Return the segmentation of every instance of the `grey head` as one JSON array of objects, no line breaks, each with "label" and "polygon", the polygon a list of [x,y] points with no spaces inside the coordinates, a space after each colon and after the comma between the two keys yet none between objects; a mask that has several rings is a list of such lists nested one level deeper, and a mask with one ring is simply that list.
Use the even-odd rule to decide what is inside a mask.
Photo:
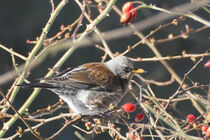
[{"label": "grey head", "polygon": [[134,65],[134,64],[128,57],[124,56],[119,56],[117,57],[112,59],[104,63],[112,72],[114,74],[118,76],[120,76],[120,78],[125,79],[129,79],[133,72],[131,71],[135,70]]}]

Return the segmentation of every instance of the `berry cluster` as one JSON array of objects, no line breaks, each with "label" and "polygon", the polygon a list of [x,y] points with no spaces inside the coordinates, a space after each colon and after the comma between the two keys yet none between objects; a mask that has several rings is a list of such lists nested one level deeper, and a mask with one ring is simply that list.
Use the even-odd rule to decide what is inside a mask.
[{"label": "berry cluster", "polygon": [[[136,105],[135,105],[131,103],[124,103],[126,104],[122,105],[122,110],[128,113],[134,112],[136,109]],[[138,132],[133,132],[131,131],[128,135],[129,139],[134,140],[143,140],[143,137],[139,137],[138,133],[137,135],[136,133]],[[137,122],[137,123],[143,120],[144,118],[144,114],[142,113],[138,113],[135,118],[135,122]]]},{"label": "berry cluster", "polygon": [[209,138],[210,138],[210,127],[208,125],[204,124],[202,125],[198,122],[196,120],[195,116],[192,114],[188,114],[190,115],[187,115],[186,119],[188,122],[188,123],[192,124],[193,128],[197,130],[201,130],[204,135]]},{"label": "berry cluster", "polygon": [[[136,109],[136,105],[135,105],[131,103],[127,103],[122,106],[123,111],[128,112],[126,113],[134,112]],[[135,118],[135,122],[139,122],[143,120],[144,116],[144,114],[142,113],[138,113]]]},{"label": "berry cluster", "polygon": [[128,23],[132,23],[136,17],[137,12],[133,7],[133,3],[131,2],[126,2],[122,7],[122,13],[123,13],[120,19],[120,22],[123,24],[127,25]]}]

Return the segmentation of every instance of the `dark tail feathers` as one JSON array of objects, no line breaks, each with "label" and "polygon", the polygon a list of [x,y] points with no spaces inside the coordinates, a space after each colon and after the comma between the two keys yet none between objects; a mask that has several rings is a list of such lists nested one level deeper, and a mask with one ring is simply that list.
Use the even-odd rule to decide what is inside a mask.
[{"label": "dark tail feathers", "polygon": [[19,86],[25,88],[57,88],[55,86],[51,84],[45,83],[33,82],[35,83],[28,83],[30,84],[26,83],[25,83],[17,85],[15,86]]}]

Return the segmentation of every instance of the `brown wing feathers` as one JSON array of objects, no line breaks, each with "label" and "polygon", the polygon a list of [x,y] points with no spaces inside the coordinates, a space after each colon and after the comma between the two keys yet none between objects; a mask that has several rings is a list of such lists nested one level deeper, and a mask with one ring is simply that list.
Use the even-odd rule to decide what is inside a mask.
[{"label": "brown wing feathers", "polygon": [[118,77],[113,74],[104,64],[100,63],[90,63],[83,65],[88,68],[87,70],[87,74],[88,74],[91,81],[106,88],[110,89],[117,88],[113,86],[115,85],[119,85],[119,81],[120,82]]},{"label": "brown wing feathers", "polygon": [[111,90],[116,88],[116,85],[119,85],[120,81],[120,79],[111,72],[104,64],[100,63],[86,63],[88,64],[81,65],[81,66],[66,73],[62,75],[50,77],[42,80],[47,81],[43,83],[28,84],[24,84],[20,86],[30,87],[29,88],[35,87],[50,88],[58,88],[63,84],[69,86],[67,85],[77,88],[85,89],[88,88],[95,88],[95,90],[106,89]]}]

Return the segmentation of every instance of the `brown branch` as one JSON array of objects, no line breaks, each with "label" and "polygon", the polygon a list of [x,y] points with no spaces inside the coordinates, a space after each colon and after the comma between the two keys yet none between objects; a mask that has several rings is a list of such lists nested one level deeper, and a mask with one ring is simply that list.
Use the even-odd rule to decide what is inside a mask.
[{"label": "brown branch", "polygon": [[147,58],[139,58],[141,57],[135,58],[129,58],[133,61],[139,61],[137,62],[146,61],[154,61],[169,60],[179,59],[190,58],[194,58],[203,57],[210,56],[210,53],[204,53],[202,54],[185,54],[174,56],[159,57]]},{"label": "brown branch", "polygon": [[60,99],[58,102],[52,105],[49,105],[48,107],[36,110],[36,111],[30,114],[30,117],[33,118],[41,117],[41,116],[50,114],[54,112],[60,108],[60,106],[65,102]]},{"label": "brown branch", "polygon": [[[102,34],[102,32],[101,34],[97,27],[96,27],[93,29],[95,33],[96,33],[98,38],[99,38],[103,45],[104,46],[105,54],[107,54],[112,58],[114,58],[113,54],[110,49],[105,40]],[[89,22],[91,23],[92,21],[91,17],[84,11],[84,15]],[[82,8],[82,5],[79,0],[75,0],[75,1],[79,6],[82,11],[83,6]],[[102,61],[105,60],[105,57],[104,57]]]},{"label": "brown branch", "polygon": [[13,54],[13,55],[18,57],[22,59],[22,60],[26,60],[28,59],[24,56],[16,52],[11,49],[10,49],[5,46],[1,44],[0,43],[0,48],[1,48],[11,54]]},{"label": "brown branch", "polygon": [[4,94],[0,89],[0,94],[5,98],[3,99],[7,99],[6,100],[9,104],[10,106],[16,114],[18,114],[19,117],[22,121],[28,128],[33,135],[37,138],[41,140],[43,140],[45,139],[38,134],[36,134],[38,133],[31,128],[31,127],[25,120],[22,116],[20,113],[19,115],[19,113],[11,103],[8,98],[4,95]]},{"label": "brown branch", "polygon": [[66,127],[75,123],[83,119],[85,116],[79,116],[79,117],[74,119],[74,120],[69,121],[62,126],[64,127],[62,127],[55,133],[51,136],[47,138],[44,139],[47,140],[51,140],[58,136]]},{"label": "brown branch", "polygon": [[[57,41],[64,41],[68,38],[71,38],[68,36],[66,36],[66,34],[63,36],[65,37],[59,40],[54,40],[57,39],[61,38],[62,35],[68,31],[70,32],[75,25],[80,21],[81,16],[80,16],[71,24],[66,26],[66,27],[63,25],[60,26],[60,29],[61,31],[57,33],[57,34],[52,37],[48,38],[43,41],[46,46],[44,47],[48,47],[48,45],[53,45],[53,44],[55,45],[60,42]],[[34,44],[38,43],[36,42],[38,41],[32,41],[28,40],[27,43]]]},{"label": "brown branch", "polygon": [[[174,19],[170,22],[163,25],[161,25],[155,29],[151,31],[149,31],[151,32],[142,39],[138,42],[132,46],[128,46],[128,49],[122,53],[121,54],[121,55],[125,55],[126,54],[132,50],[133,50],[138,46],[141,44],[145,44],[145,40],[147,39],[154,34],[159,31],[159,30],[164,28],[170,25],[177,25],[178,23],[178,21],[183,20],[183,17],[179,17],[178,19]],[[122,15],[122,14],[116,7],[115,9],[118,14]],[[134,34],[136,34],[135,32]]]},{"label": "brown branch", "polygon": [[85,11],[86,3],[87,2],[83,1],[83,6],[81,8],[81,12],[82,12],[80,16],[80,19],[72,35],[74,42],[76,39],[76,34],[80,27],[81,27],[84,16]]},{"label": "brown branch", "polygon": [[133,50],[138,46],[141,44],[144,44],[146,39],[150,36],[158,31],[162,28],[161,24],[159,27],[152,31],[146,36],[138,42],[132,46],[128,46],[127,50],[122,53],[121,54],[121,55],[125,55],[126,54],[132,50]]},{"label": "brown branch", "polygon": [[138,75],[134,75],[137,77],[143,82],[149,84],[153,84],[159,86],[166,86],[171,84],[176,80],[171,76],[170,80],[164,82],[160,82],[153,80],[144,79],[144,78]]},{"label": "brown branch", "polygon": [[[40,123],[32,127],[31,128],[35,130],[36,129],[37,129],[45,124],[50,122],[53,121],[66,117],[70,117],[73,115],[71,114],[68,113],[64,114],[53,117],[46,119],[34,119],[36,120],[40,122]],[[13,139],[18,136],[20,135],[17,133],[15,134],[14,135],[7,138],[4,139],[10,140]],[[28,128],[22,131],[24,132],[21,133],[25,133],[30,131],[30,129]]]},{"label": "brown branch", "polygon": [[[183,88],[184,84],[185,80],[190,73],[194,70],[201,61],[203,61],[204,56],[202,56],[198,62],[185,74],[183,79],[180,85],[175,93],[171,96],[170,96],[168,101],[164,108],[165,111],[166,109],[170,103],[173,98],[175,98],[175,95],[176,97],[179,93],[179,91],[182,87],[184,90],[186,87],[184,88]],[[208,51],[204,52],[207,53],[208,53]]]},{"label": "brown branch", "polygon": [[[67,49],[70,47],[68,46],[76,45],[82,47],[86,46],[91,45],[100,41],[101,41],[97,34],[94,35],[90,37],[87,37],[82,40],[78,42],[73,42],[73,40],[71,39],[60,41],[59,43],[55,44],[52,45],[52,44],[49,45],[50,47],[49,51],[62,50]],[[163,22],[164,20],[173,18],[176,15],[164,13],[160,13],[160,14],[155,15],[152,17],[137,23],[134,25],[135,29],[135,31],[140,31],[149,27],[151,27],[159,23],[159,22]],[[134,32],[134,30],[129,27],[125,27],[121,28],[109,31],[103,33],[103,37],[106,41],[108,40],[112,40],[128,36]],[[207,3],[208,3],[209,0],[208,1],[204,1],[194,4],[193,5],[190,1],[189,3],[178,6],[170,10],[171,11],[179,11],[179,12],[181,11],[176,9],[180,9],[184,11],[181,12],[189,12],[194,9],[197,8],[201,7]],[[116,6],[112,9],[116,9],[117,8]]]},{"label": "brown branch", "polygon": [[157,44],[166,42],[175,40],[180,38],[184,38],[185,39],[190,33],[194,33],[199,32],[210,27],[206,26],[204,26],[195,30],[192,30],[192,29],[188,31],[184,32],[181,33],[181,34],[174,36],[163,39],[154,40],[156,41],[153,43]]},{"label": "brown branch", "polygon": [[[135,127],[140,127],[140,128],[144,127],[148,129],[154,128],[155,130],[159,130],[162,131],[162,132],[167,134],[168,133],[173,134],[182,138],[184,139],[187,137],[185,137],[182,135],[181,135],[175,131],[172,130],[164,127],[158,126],[155,128],[154,127],[148,124],[135,123],[131,124]],[[202,140],[202,138],[194,136],[188,136],[188,138],[190,138],[192,140]]]}]

